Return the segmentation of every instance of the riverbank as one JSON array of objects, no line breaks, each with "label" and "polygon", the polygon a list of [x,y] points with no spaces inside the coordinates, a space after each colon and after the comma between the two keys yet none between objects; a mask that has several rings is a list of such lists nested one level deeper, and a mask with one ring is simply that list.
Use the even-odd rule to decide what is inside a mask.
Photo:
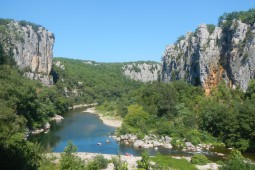
[{"label": "riverbank", "polygon": [[[95,156],[100,155],[104,156],[105,159],[110,160],[111,160],[118,157],[118,155],[108,154],[93,153],[83,152],[79,152],[75,153],[75,155],[83,160],[83,161],[88,162],[93,160]],[[137,161],[143,159],[139,156],[130,156],[120,155],[120,158],[122,162],[126,162],[128,166],[128,170],[132,170],[137,169]],[[196,165],[196,168],[199,170],[218,170],[219,166],[218,164],[214,163],[209,163],[205,165]],[[47,157],[52,159],[54,163],[58,163],[60,159],[61,155],[61,153],[47,153],[46,156]],[[186,159],[189,163],[191,159],[191,157],[176,157],[172,156],[172,158],[177,159]],[[114,170],[114,166],[113,163],[109,163],[106,169],[103,170]],[[151,162],[150,164],[155,166],[155,162]]]},{"label": "riverbank", "polygon": [[[74,154],[86,162],[93,160],[94,157],[98,155],[103,155],[105,159],[110,160],[112,160],[112,158],[117,158],[118,156],[119,155],[108,154],[92,153],[82,152],[78,152]],[[137,169],[137,163],[135,163],[139,160],[141,160],[141,157],[135,156],[126,156],[122,155],[120,156],[122,161],[127,163],[128,167],[129,170],[136,169]],[[45,155],[49,158],[55,158],[54,161],[54,163],[57,163],[59,160],[61,156],[61,153],[48,153]],[[114,168],[113,162],[112,164],[111,162],[105,170],[113,170]]]},{"label": "riverbank", "polygon": [[91,107],[94,107],[98,105],[98,103],[92,103],[90,104],[86,104],[72,105],[74,106],[67,108],[70,110],[79,109]]},{"label": "riverbank", "polygon": [[89,112],[89,113],[98,115],[99,117],[103,122],[105,124],[109,126],[116,127],[120,127],[122,123],[122,121],[121,120],[114,117],[108,116],[106,116],[96,110],[95,107],[90,107],[92,108],[89,108],[82,112]]}]

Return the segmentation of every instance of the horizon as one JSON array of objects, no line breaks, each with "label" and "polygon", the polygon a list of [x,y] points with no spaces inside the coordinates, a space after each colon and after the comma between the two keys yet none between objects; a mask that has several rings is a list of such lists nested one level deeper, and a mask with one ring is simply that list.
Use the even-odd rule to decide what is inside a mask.
[{"label": "horizon", "polygon": [[196,0],[192,2],[187,2],[184,0],[174,1],[160,0],[156,2],[150,2],[143,0],[137,2],[133,0],[122,2],[117,2],[113,0],[103,1],[98,0],[94,1],[86,1],[76,0],[71,2],[58,0],[54,1],[46,0],[41,3],[35,3],[31,0],[24,2],[16,0],[10,0],[2,3],[3,8],[0,12],[0,18],[8,18],[16,20],[24,20],[44,26],[45,28],[54,33],[56,38],[54,48],[54,58],[58,57],[109,63],[113,63],[139,61],[152,61],[161,63],[161,58],[166,46],[175,42],[179,36],[183,35],[190,31],[194,31],[200,23],[217,25],[218,19],[224,12],[244,11],[255,7],[253,0],[233,0],[230,2],[227,0],[218,0],[212,1]]}]

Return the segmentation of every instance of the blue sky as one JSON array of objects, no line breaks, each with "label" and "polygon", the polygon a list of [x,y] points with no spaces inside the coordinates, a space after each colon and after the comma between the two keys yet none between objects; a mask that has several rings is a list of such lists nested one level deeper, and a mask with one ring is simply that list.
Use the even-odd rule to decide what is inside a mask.
[{"label": "blue sky", "polygon": [[245,10],[255,7],[255,0],[40,0],[3,0],[1,3],[0,18],[10,18],[18,20],[25,20],[39,24],[44,26],[55,34],[56,39],[54,49],[54,56],[88,60],[93,60],[103,62],[111,62],[130,61],[145,60],[160,61],[166,45],[173,43],[180,35],[184,34],[188,31],[193,31],[201,23],[216,24],[219,16],[226,12]]}]

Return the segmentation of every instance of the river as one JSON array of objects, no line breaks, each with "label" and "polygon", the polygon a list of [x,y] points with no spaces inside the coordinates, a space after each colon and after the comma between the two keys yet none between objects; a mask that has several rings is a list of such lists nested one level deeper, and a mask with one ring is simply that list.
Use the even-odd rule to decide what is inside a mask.
[{"label": "river", "polygon": [[[135,155],[140,155],[143,151],[143,149],[135,148],[129,145],[125,145],[117,142],[108,136],[114,133],[115,129],[116,128],[103,124],[102,120],[97,115],[86,112],[78,111],[72,111],[64,115],[65,119],[60,122],[51,122],[51,127],[49,132],[31,136],[30,135],[29,140],[36,141],[40,143],[47,151],[56,152],[63,152],[66,145],[68,141],[72,141],[72,143],[78,147],[78,152],[87,152],[107,154],[122,154],[129,153]],[[194,154],[194,152],[184,152],[176,148],[172,149],[159,148],[157,152],[153,149],[147,149],[150,155],[154,155],[158,152],[165,155],[182,156],[190,156]],[[203,153],[210,159],[215,161],[224,159],[222,157],[217,155],[213,152],[204,151]],[[221,148],[213,151],[222,150],[222,152],[227,153],[228,151]],[[252,154],[252,158],[254,161],[254,154]],[[109,143],[105,142],[109,139]],[[102,145],[98,145],[99,142]]]}]

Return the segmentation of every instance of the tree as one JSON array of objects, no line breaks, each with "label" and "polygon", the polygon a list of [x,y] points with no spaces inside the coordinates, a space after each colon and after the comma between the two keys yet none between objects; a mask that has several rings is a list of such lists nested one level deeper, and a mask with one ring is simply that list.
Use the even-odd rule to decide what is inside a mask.
[{"label": "tree", "polygon": [[16,134],[11,136],[11,138],[4,142],[0,142],[0,152],[1,168],[4,169],[11,169],[30,170],[34,170],[38,169],[41,157],[40,154],[40,150],[39,146],[32,143],[24,139],[24,134],[20,134],[18,133]]},{"label": "tree", "polygon": [[60,169],[63,170],[80,170],[85,168],[85,163],[78,157],[73,154],[77,151],[77,147],[74,145],[73,145],[71,141],[68,141],[68,143],[64,150],[64,153],[61,154],[60,165]]},{"label": "tree", "polygon": [[149,156],[148,152],[144,151],[142,154],[142,159],[138,161],[137,160],[138,168],[141,168],[146,170],[149,170],[150,166],[149,161]]}]

